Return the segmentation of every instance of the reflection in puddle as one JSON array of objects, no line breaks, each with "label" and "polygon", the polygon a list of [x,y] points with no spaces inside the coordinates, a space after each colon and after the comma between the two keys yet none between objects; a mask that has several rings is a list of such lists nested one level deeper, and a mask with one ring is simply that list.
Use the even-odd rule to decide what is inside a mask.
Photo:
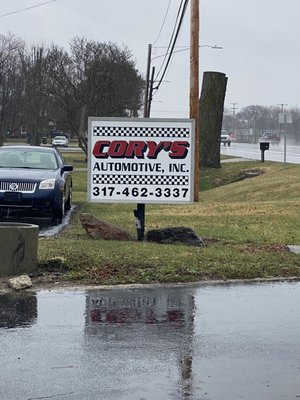
[{"label": "reflection in puddle", "polygon": [[[130,361],[130,368],[145,368],[146,360],[151,360],[155,367],[152,371],[158,387],[165,384],[164,378],[160,378],[165,372],[164,365],[168,365],[169,375],[176,383],[172,389],[178,393],[181,399],[189,399],[193,392],[193,343],[195,304],[193,290],[179,290],[175,288],[158,288],[144,289],[110,290],[102,290],[87,292],[86,299],[86,327],[87,347],[94,356],[101,358],[103,364],[109,365],[111,361],[106,359],[106,354],[117,349],[121,359]],[[152,398],[160,398],[160,393],[151,386]],[[134,342],[134,349],[123,344]],[[156,351],[152,351],[154,342]],[[127,362],[122,367],[128,368]]]},{"label": "reflection in puddle", "polygon": [[12,328],[25,326],[27,327],[32,325],[36,323],[37,315],[37,298],[35,294],[24,293],[20,294],[4,294],[0,295],[0,328]]},{"label": "reflection in puddle", "polygon": [[185,292],[179,291],[174,289],[162,290],[136,290],[117,291],[116,290],[96,291],[92,292],[86,296],[86,304],[88,321],[88,325],[95,326],[95,323],[122,324],[128,324],[138,323],[149,324],[173,324],[187,327],[192,324],[193,308],[193,298]]},{"label": "reflection in puddle", "polygon": [[[37,293],[38,314],[36,318],[36,296],[27,294],[0,295],[0,326],[1,360],[0,399],[15,400],[50,398],[80,400],[108,399],[137,400],[238,399],[256,399],[263,400],[296,398],[299,393],[300,354],[299,350],[300,326],[299,310],[300,294],[300,283],[290,283],[188,287],[159,287],[135,289],[110,288],[85,291],[42,291]],[[15,326],[23,327],[18,329],[6,329]]]}]

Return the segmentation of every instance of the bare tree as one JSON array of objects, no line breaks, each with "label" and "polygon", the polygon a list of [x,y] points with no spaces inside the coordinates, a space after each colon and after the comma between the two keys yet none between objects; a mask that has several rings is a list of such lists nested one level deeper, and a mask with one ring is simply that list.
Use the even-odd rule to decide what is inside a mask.
[{"label": "bare tree", "polygon": [[137,115],[142,103],[143,80],[137,71],[130,51],[126,48],[119,48],[116,44],[95,42],[76,37],[71,41],[70,54],[56,47],[51,48],[50,86],[49,90],[60,109],[64,111],[65,117],[69,122],[71,129],[77,134],[80,147],[87,153],[86,131],[87,127],[87,116],[116,116],[120,117]]},{"label": "bare tree", "polygon": [[27,131],[30,135],[31,139],[30,141],[32,145],[39,145],[42,132],[44,129],[46,116],[48,115],[47,111],[48,105],[48,94],[47,87],[48,89],[49,55],[49,50],[42,46],[34,47],[22,54],[22,67],[24,79],[23,102],[23,110],[25,115]]},{"label": "bare tree", "polygon": [[11,132],[14,128],[18,113],[18,109],[23,88],[23,80],[20,59],[20,55],[24,50],[24,42],[19,38],[11,34],[6,35],[0,35],[0,145],[2,146],[8,132]]}]

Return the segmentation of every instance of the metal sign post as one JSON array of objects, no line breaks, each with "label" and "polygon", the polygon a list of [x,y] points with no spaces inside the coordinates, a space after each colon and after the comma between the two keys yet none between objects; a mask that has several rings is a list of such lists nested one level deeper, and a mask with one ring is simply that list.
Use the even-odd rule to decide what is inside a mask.
[{"label": "metal sign post", "polygon": [[134,215],[136,219],[137,241],[138,240],[140,241],[144,239],[145,229],[145,204],[143,203],[139,203],[134,211]]},{"label": "metal sign post", "polygon": [[287,124],[291,124],[292,122],[292,115],[293,114],[289,113],[281,112],[283,113],[279,113],[279,124],[282,125],[283,123],[284,127],[284,168],[286,168],[286,154],[287,136]]}]

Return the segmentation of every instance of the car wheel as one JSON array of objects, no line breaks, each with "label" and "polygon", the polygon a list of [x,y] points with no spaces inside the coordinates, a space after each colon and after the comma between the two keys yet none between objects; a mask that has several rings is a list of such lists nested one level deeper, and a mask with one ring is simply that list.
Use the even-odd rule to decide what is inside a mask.
[{"label": "car wheel", "polygon": [[72,206],[72,187],[70,187],[69,194],[67,201],[65,205],[65,210],[70,210]]},{"label": "car wheel", "polygon": [[65,204],[64,199],[62,196],[60,207],[57,209],[53,209],[52,212],[52,224],[54,225],[61,224],[65,213]]}]

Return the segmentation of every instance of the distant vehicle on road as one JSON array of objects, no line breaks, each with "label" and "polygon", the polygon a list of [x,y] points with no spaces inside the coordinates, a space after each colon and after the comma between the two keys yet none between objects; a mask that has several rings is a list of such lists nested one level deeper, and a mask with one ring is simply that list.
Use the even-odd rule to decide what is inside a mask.
[{"label": "distant vehicle on road", "polygon": [[64,136],[55,136],[53,140],[52,141],[52,147],[66,147],[64,148],[68,147],[68,139]]},{"label": "distant vehicle on road", "polygon": [[38,217],[44,216],[51,218],[53,224],[61,223],[64,216],[65,210],[71,209],[72,191],[72,178],[71,173],[73,166],[67,165],[59,151],[55,149],[37,146],[4,146],[0,148],[0,221],[8,218],[29,217],[35,216]]},{"label": "distant vehicle on road", "polygon": [[224,146],[230,146],[231,144],[232,139],[231,137],[226,130],[222,130],[221,133],[221,135],[220,142],[224,144]]},{"label": "distant vehicle on road", "polygon": [[279,134],[276,132],[272,131],[268,131],[263,134],[259,141],[262,142],[269,142],[271,144],[275,144],[279,145],[281,139]]}]

